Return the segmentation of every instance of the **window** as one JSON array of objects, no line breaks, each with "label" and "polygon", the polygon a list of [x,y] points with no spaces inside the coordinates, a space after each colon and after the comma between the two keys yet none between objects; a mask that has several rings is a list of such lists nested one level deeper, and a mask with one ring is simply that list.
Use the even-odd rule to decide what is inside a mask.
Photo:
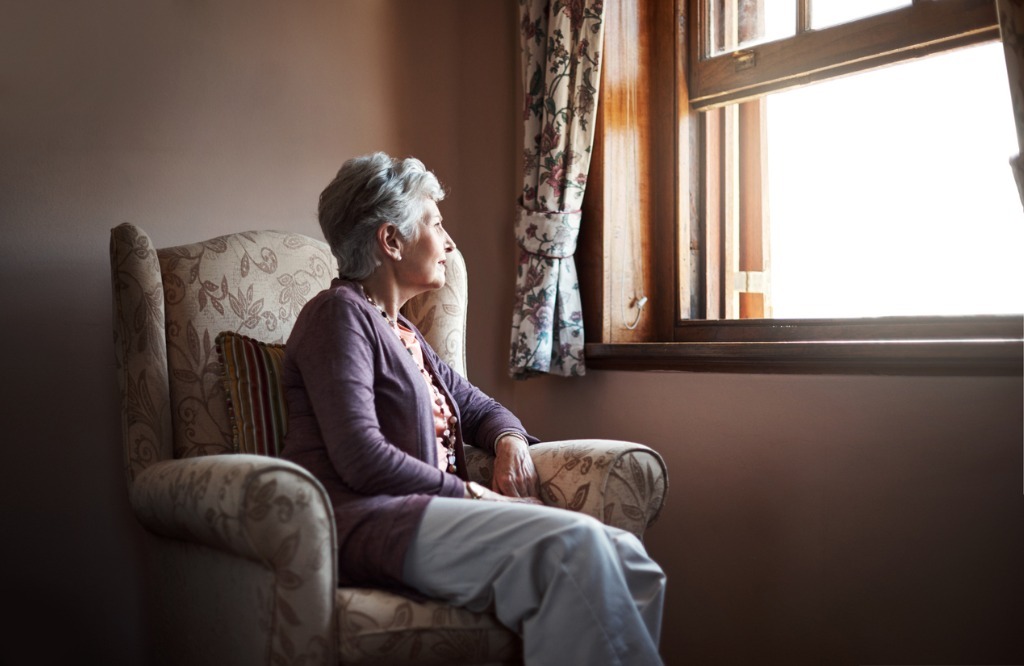
[{"label": "window", "polygon": [[[866,0],[852,4],[823,0],[679,0],[678,6],[646,0],[629,7],[607,6],[605,56],[597,136],[586,200],[579,258],[591,366],[763,371],[870,372],[1021,372],[1022,284],[1017,274],[1024,222],[1008,162],[1015,140],[994,6],[986,0]],[[852,134],[810,124],[824,115],[840,121],[835,105],[844,95],[875,100],[853,108],[860,128],[873,116],[880,127],[865,133],[877,139],[904,120],[926,138],[934,132],[918,120],[935,115],[934,104],[905,82],[922,83],[937,70],[942,78],[939,102],[964,99],[975,114],[954,127],[970,149],[979,149],[981,134],[991,134],[989,153],[958,158],[962,162],[983,162],[1002,186],[985,195],[987,209],[972,200],[978,186],[964,186],[958,211],[943,203],[954,229],[941,233],[935,225],[897,230],[880,215],[851,210],[850,179],[840,167],[858,169],[851,153],[862,141],[843,142]],[[926,174],[939,160],[884,140],[872,155],[879,178],[857,186],[864,201],[881,201],[884,189],[898,196],[886,206],[899,221],[933,220],[922,205],[956,186],[939,182],[951,169]],[[997,64],[1003,86],[968,90],[981,77],[954,73]],[[966,267],[965,254],[986,256],[982,269]],[[843,257],[855,239],[861,246],[853,262]],[[894,136],[905,141],[911,133],[906,126]],[[818,263],[802,267],[792,262],[806,258]],[[823,170],[837,177],[816,182]],[[810,252],[798,242],[816,240]],[[880,167],[900,166],[887,176]],[[885,264],[902,272],[885,275]],[[893,262],[862,253],[886,254]],[[950,294],[951,284],[966,295]]]},{"label": "window", "polygon": [[[770,303],[764,315],[779,318],[1016,314],[1022,312],[1022,282],[1019,274],[1024,238],[1021,204],[1008,162],[1016,137],[1001,45],[991,42],[765,97],[764,109],[768,214],[761,217],[771,253]],[[873,94],[884,96],[886,105],[865,105],[860,102]]]}]

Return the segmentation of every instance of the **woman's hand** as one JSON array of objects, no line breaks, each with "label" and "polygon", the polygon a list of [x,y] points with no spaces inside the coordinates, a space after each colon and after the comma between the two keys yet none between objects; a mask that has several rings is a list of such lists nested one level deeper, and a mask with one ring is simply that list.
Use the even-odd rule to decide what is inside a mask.
[{"label": "woman's hand", "polygon": [[465,491],[464,498],[469,499],[508,503],[518,503],[540,505],[543,503],[537,497],[510,497],[490,490],[475,482],[467,482],[465,485]]},{"label": "woman's hand", "polygon": [[536,470],[528,449],[528,444],[521,437],[514,435],[503,435],[495,444],[496,459],[495,460],[492,487],[494,491],[510,498],[539,498],[539,483]]}]

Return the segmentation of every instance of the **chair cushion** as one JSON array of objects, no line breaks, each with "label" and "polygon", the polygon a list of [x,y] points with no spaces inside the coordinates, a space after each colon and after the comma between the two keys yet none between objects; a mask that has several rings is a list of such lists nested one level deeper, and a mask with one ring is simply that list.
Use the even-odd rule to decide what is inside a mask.
[{"label": "chair cushion", "polygon": [[283,344],[265,343],[237,333],[226,331],[216,335],[216,346],[221,365],[228,412],[233,434],[233,448],[235,452],[265,455],[277,457],[283,447],[287,423],[287,406],[282,384],[282,376],[285,348]]},{"label": "chair cushion", "polygon": [[341,662],[347,664],[404,664],[450,666],[465,664],[522,664],[521,642],[517,635],[499,623],[493,615],[478,613],[431,600],[417,601],[387,591],[361,588],[339,588],[336,595],[338,612]]}]

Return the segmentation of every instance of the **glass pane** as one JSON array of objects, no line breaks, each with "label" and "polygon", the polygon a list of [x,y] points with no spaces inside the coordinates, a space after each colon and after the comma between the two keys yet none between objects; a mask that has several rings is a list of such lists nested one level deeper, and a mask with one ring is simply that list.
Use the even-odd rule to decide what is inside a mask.
[{"label": "glass pane", "polygon": [[1018,151],[1001,44],[992,43],[770,96],[767,103],[767,132],[772,316],[779,318],[997,314],[1024,313],[1024,261],[1024,214],[1007,159]]},{"label": "glass pane", "polygon": [[811,26],[814,30],[849,22],[904,7],[912,6],[912,0],[812,0],[811,9]]},{"label": "glass pane", "polygon": [[706,22],[710,29],[711,55],[727,52],[751,45],[793,36],[796,30],[796,0],[707,0],[706,6],[711,15],[710,20]]}]

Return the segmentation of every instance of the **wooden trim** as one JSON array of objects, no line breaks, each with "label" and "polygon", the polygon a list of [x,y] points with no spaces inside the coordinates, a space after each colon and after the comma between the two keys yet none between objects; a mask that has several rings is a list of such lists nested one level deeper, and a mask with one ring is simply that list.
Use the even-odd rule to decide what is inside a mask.
[{"label": "wooden trim", "polygon": [[770,274],[768,270],[770,246],[769,210],[765,177],[767,173],[766,125],[765,100],[760,98],[737,105],[739,113],[738,136],[740,208],[739,227],[739,271],[743,271],[745,279],[739,298],[739,318],[745,319],[770,317]]},{"label": "wooden trim", "polygon": [[[677,166],[677,146],[670,141],[655,141],[655,135],[681,139],[677,113],[677,65],[676,36],[685,34],[673,3],[642,0],[634,3],[606,3],[601,90],[595,125],[595,140],[585,196],[577,262],[584,309],[584,328],[589,342],[630,342],[671,337],[677,309],[690,304],[677,298],[675,270],[679,250],[675,242],[664,242],[673,237],[679,202],[679,179],[691,177]],[[657,28],[666,24],[680,26],[679,32]],[[636,306],[641,296],[648,299],[642,311]],[[687,101],[681,108],[687,116],[691,113]]]},{"label": "wooden trim", "polygon": [[736,284],[736,275],[740,268],[740,239],[741,235],[740,214],[741,199],[740,178],[741,157],[739,147],[739,108],[734,104],[721,109],[722,119],[721,152],[708,156],[708,162],[713,165],[716,160],[720,162],[719,176],[722,201],[721,207],[722,247],[721,298],[723,303],[722,318],[730,320],[740,318],[740,299]]},{"label": "wooden trim", "polygon": [[770,316],[769,237],[767,194],[763,179],[766,169],[764,100],[752,100],[746,103],[708,111],[706,121],[705,183],[707,248],[721,247],[721,253],[707,262],[708,272],[704,277],[709,308],[706,314],[697,314],[698,318],[748,319]]},{"label": "wooden trim", "polygon": [[704,224],[705,269],[703,275],[705,287],[705,312],[695,316],[717,321],[724,316],[727,286],[723,283],[727,265],[723,260],[726,254],[723,230],[726,218],[722,185],[724,179],[722,162],[723,144],[724,109],[714,109],[704,114],[703,153],[702,168],[704,179],[702,208]]},{"label": "wooden trim", "polygon": [[663,166],[677,171],[677,209],[674,214],[658,220],[662,227],[677,243],[679,255],[687,257],[688,261],[678,263],[675,274],[661,275],[661,283],[674,289],[680,302],[668,325],[668,335],[659,339],[670,339],[673,326],[677,320],[705,317],[707,299],[704,277],[707,263],[706,238],[703,189],[705,185],[703,147],[705,131],[704,114],[691,109],[687,72],[692,61],[687,34],[687,20],[691,13],[689,0],[676,0],[677,35],[673,46],[676,52],[675,85],[676,96],[674,114],[676,121],[672,135],[676,151]]},{"label": "wooden trim", "polygon": [[[700,254],[692,251],[689,235],[690,225],[696,216],[691,213],[691,178],[694,174],[691,165],[691,134],[698,113],[690,111],[685,73],[687,64],[685,45],[686,31],[684,1],[672,2],[655,2],[651,14],[652,23],[647,27],[654,35],[652,55],[652,91],[650,111],[652,119],[652,172],[656,179],[654,185],[651,254],[654,281],[649,312],[653,320],[656,339],[670,339],[678,313],[690,313],[695,306],[692,290],[681,287],[680,276],[690,274]],[[675,30],[658,29],[667,25],[675,25]]]},{"label": "wooden trim", "polygon": [[812,22],[812,0],[797,0],[797,8],[796,27],[795,34],[799,34],[809,30]]},{"label": "wooden trim", "polygon": [[854,341],[706,343],[657,343],[612,345],[588,344],[585,351],[589,370],[660,370],[702,372],[734,372],[768,374],[839,374],[1019,376],[1024,372],[1024,344],[1019,340],[914,341],[891,340],[874,342]]},{"label": "wooden trim", "polygon": [[1024,340],[1024,315],[987,316],[914,317],[887,317],[852,319],[797,319],[693,320],[678,323],[674,335],[674,342],[753,342],[836,341],[929,340],[976,340],[987,339]]},{"label": "wooden trim", "polygon": [[[790,38],[747,47],[741,51],[699,59],[691,70],[691,102],[695,109],[706,109],[839,76],[930,54],[941,50],[983,42],[999,36],[995,3],[991,0],[944,0],[940,2],[925,2],[833,27],[807,31]],[[737,53],[743,53],[743,66],[738,66]]]}]

